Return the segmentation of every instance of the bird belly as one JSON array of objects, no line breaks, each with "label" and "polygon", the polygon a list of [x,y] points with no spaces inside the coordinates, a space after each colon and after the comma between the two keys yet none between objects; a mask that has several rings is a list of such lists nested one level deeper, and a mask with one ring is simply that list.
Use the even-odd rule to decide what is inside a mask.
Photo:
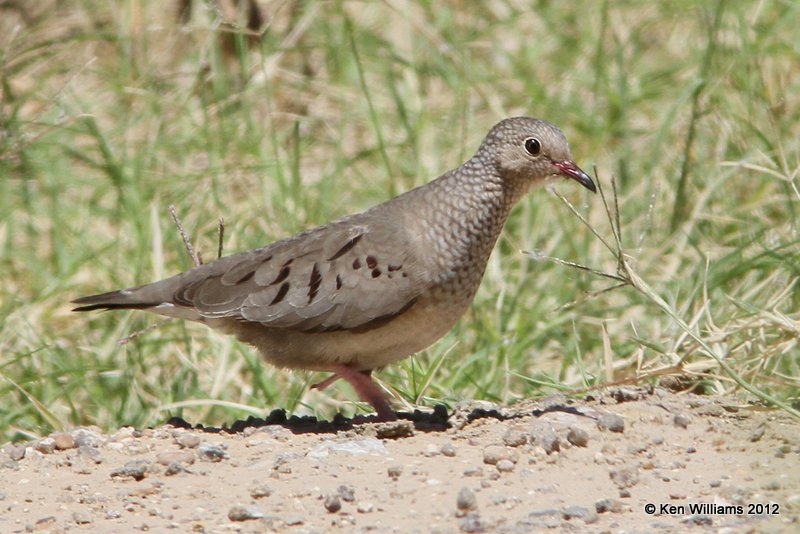
[{"label": "bird belly", "polygon": [[303,332],[279,328],[272,328],[250,323],[208,324],[213,327],[235,335],[240,339],[257,347],[267,361],[278,367],[295,369],[322,370],[333,364],[345,364],[360,370],[380,368],[400,360],[428,347],[449,331],[460,317],[468,304],[450,303],[444,307],[439,299],[421,299],[412,308],[385,324],[365,331],[356,332],[345,330],[326,332]]}]

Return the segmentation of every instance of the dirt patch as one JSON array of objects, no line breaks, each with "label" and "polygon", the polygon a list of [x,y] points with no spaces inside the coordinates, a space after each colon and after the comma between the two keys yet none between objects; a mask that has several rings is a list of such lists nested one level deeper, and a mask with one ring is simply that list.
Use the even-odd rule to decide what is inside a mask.
[{"label": "dirt patch", "polygon": [[621,388],[587,400],[571,401],[559,397],[506,407],[482,403],[460,404],[449,417],[440,409],[432,414],[412,414],[397,423],[355,425],[343,418],[325,423],[273,413],[268,419],[240,423],[231,430],[184,428],[182,422],[139,431],[126,427],[109,436],[94,428],[80,428],[29,443],[6,445],[0,458],[0,532],[90,532],[173,531],[182,532],[433,532],[644,531],[659,530],[743,532],[800,530],[800,431],[796,421],[782,413],[735,408],[733,400]]}]

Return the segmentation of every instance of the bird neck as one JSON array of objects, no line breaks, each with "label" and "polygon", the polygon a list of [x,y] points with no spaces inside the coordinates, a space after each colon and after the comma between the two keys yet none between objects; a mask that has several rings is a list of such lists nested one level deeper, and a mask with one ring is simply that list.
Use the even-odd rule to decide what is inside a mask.
[{"label": "bird neck", "polygon": [[424,247],[433,252],[427,256],[440,264],[435,271],[446,279],[437,282],[448,283],[459,283],[471,289],[477,289],[490,254],[512,208],[526,189],[516,184],[508,184],[487,165],[474,157],[459,168],[449,172],[420,189],[428,198],[423,212],[415,214],[419,219],[412,223],[421,233],[425,242]]}]

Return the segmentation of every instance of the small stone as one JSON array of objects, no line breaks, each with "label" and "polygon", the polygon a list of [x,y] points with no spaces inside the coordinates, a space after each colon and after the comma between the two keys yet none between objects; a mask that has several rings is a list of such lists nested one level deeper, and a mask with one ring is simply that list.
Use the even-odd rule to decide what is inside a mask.
[{"label": "small stone", "polygon": [[161,465],[168,466],[173,463],[182,463],[188,465],[192,465],[195,460],[195,456],[192,452],[183,450],[176,450],[174,451],[167,451],[159,453],[156,457],[156,462]]},{"label": "small stone", "polygon": [[571,426],[567,434],[567,441],[578,447],[587,447],[589,439],[589,435],[587,431],[579,427]]},{"label": "small stone", "polygon": [[354,502],[355,500],[354,488],[350,486],[341,485],[337,488],[337,492],[342,499],[347,502]]},{"label": "small stone", "polygon": [[262,484],[257,486],[250,489],[250,496],[255,499],[266,498],[272,495],[273,491],[271,487],[265,484]]},{"label": "small stone", "polygon": [[711,517],[707,515],[701,514],[697,514],[681,520],[681,523],[687,524],[691,524],[699,526],[709,526],[713,525],[713,521]]},{"label": "small stone", "polygon": [[413,435],[414,428],[412,422],[407,420],[399,420],[387,422],[377,423],[372,426],[376,433],[376,438],[381,439],[398,439],[411,436]]},{"label": "small stone", "polygon": [[215,463],[220,461],[229,457],[223,446],[206,443],[202,443],[197,448],[198,455],[201,460]]},{"label": "small stone", "polygon": [[576,519],[574,518],[580,519],[587,524],[591,524],[598,521],[598,516],[596,511],[580,506],[569,506],[562,511],[562,517],[567,520]]},{"label": "small stone", "polygon": [[440,453],[444,456],[449,457],[455,457],[456,453],[456,449],[452,443],[447,443],[442,445],[440,449]]},{"label": "small stone", "polygon": [[150,466],[150,462],[146,460],[142,459],[126,463],[123,467],[114,470],[109,474],[113,478],[131,478],[137,481],[144,479]]},{"label": "small stone", "polygon": [[624,512],[624,503],[616,499],[603,499],[595,502],[595,511],[598,513],[620,513]]},{"label": "small stone", "polygon": [[616,469],[609,470],[609,475],[612,481],[620,488],[629,488],[635,486],[639,481],[638,469],[634,466],[629,466]]},{"label": "small stone", "polygon": [[75,523],[81,525],[92,523],[92,519],[88,513],[84,511],[76,511],[72,513],[72,518]]},{"label": "small stone", "polygon": [[485,447],[483,453],[483,462],[487,464],[494,465],[500,460],[507,457],[505,447],[498,445],[490,445]]},{"label": "small stone", "polygon": [[34,525],[33,530],[37,531],[42,530],[48,530],[52,528],[56,523],[56,518],[53,516],[47,516],[37,520]]},{"label": "small stone", "polygon": [[690,422],[690,418],[686,414],[682,413],[674,414],[673,421],[674,426],[685,429],[689,426]]},{"label": "small stone", "polygon": [[96,448],[103,444],[105,440],[100,434],[86,428],[77,428],[70,433],[73,435],[75,445],[79,448],[83,446],[92,447]]},{"label": "small stone", "polygon": [[515,465],[511,460],[505,459],[501,459],[496,463],[496,467],[497,471],[502,472],[513,472]]},{"label": "small stone", "polygon": [[509,428],[505,433],[503,437],[503,441],[506,446],[513,447],[518,447],[526,445],[528,442],[528,437],[525,432],[518,429],[513,428]]},{"label": "small stone", "polygon": [[363,502],[365,503],[359,503],[357,506],[357,512],[362,513],[369,513],[373,512],[374,508],[373,504],[368,502]]},{"label": "small stone", "polygon": [[750,434],[749,439],[752,442],[756,442],[760,440],[764,436],[766,429],[766,424],[761,424]]},{"label": "small stone", "polygon": [[65,450],[72,449],[76,447],[75,440],[71,434],[64,432],[57,432],[50,435],[50,437],[54,440],[55,448],[58,450]]},{"label": "small stone", "polygon": [[54,439],[50,437],[46,437],[41,439],[34,443],[34,449],[41,453],[46,454],[50,454],[54,452],[56,448]]},{"label": "small stone", "polygon": [[196,434],[190,433],[180,433],[175,439],[176,443],[183,448],[195,448],[199,446],[201,440]]},{"label": "small stone", "polygon": [[78,453],[80,456],[89,460],[96,464],[99,464],[103,462],[103,457],[98,448],[93,447],[86,445],[82,445],[78,447]]},{"label": "small stone", "polygon": [[263,513],[255,507],[239,505],[233,505],[228,512],[228,519],[232,521],[240,521],[255,520],[264,517]]},{"label": "small stone", "polygon": [[188,473],[189,471],[181,464],[177,462],[172,462],[174,463],[169,464],[166,469],[164,473],[167,476],[173,476],[180,473]]},{"label": "small stone", "polygon": [[631,497],[631,493],[629,489],[625,488],[621,488],[619,491],[619,497],[622,498],[629,498]]},{"label": "small stone", "polygon": [[403,470],[403,466],[401,465],[392,465],[387,468],[387,475],[393,478],[397,478],[401,475]]},{"label": "small stone", "polygon": [[605,430],[618,433],[622,433],[624,430],[624,421],[622,417],[616,414],[606,412],[600,415],[597,420],[597,427],[601,430]]},{"label": "small stone", "polygon": [[465,515],[459,522],[459,529],[467,534],[487,532],[487,528],[482,523],[480,517],[476,511]]},{"label": "small stone", "polygon": [[548,455],[560,450],[560,441],[552,425],[545,421],[535,420],[531,425],[529,434],[532,442],[540,446]]},{"label": "small stone", "polygon": [[477,476],[481,476],[482,474],[482,469],[479,467],[469,467],[464,469],[462,473],[463,475],[468,477]]},{"label": "small stone", "polygon": [[713,488],[717,488],[721,486],[721,480],[717,479],[713,480],[712,479],[709,483],[709,486]]},{"label": "small stone", "polygon": [[341,510],[342,506],[340,498],[337,494],[328,494],[324,500],[324,506],[327,511],[331,513],[335,513]]},{"label": "small stone", "polygon": [[473,491],[467,487],[462,487],[457,496],[456,503],[457,509],[463,511],[469,511],[477,509],[477,500],[475,495]]},{"label": "small stone", "polygon": [[25,445],[19,444],[10,444],[5,447],[5,451],[9,458],[13,461],[19,461],[23,459],[25,455],[26,449]]}]

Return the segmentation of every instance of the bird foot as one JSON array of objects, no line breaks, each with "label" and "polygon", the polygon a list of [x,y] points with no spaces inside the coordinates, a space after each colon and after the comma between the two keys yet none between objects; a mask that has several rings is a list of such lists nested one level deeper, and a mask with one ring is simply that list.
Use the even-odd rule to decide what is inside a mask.
[{"label": "bird foot", "polygon": [[382,422],[395,421],[399,418],[392,409],[386,396],[381,390],[376,387],[371,377],[372,370],[357,370],[345,365],[334,365],[328,368],[333,374],[324,380],[311,386],[312,389],[324,390],[340,378],[344,379],[350,384],[361,399],[374,407],[377,413],[375,416],[357,417],[353,419],[353,423],[372,422]]}]

